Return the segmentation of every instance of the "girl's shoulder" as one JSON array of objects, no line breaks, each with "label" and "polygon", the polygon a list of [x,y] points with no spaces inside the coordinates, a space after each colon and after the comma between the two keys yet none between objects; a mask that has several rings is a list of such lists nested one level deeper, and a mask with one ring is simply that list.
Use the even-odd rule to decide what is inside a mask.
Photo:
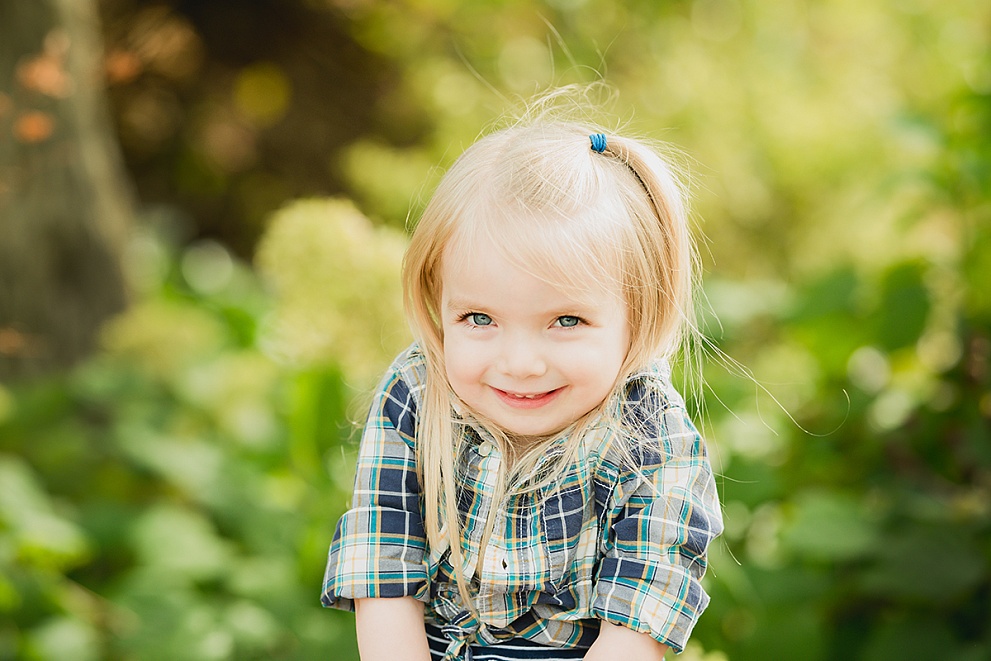
[{"label": "girl's shoulder", "polygon": [[688,415],[684,399],[672,383],[672,374],[668,360],[658,359],[645,368],[630,375],[618,390],[608,409],[606,425],[606,442],[602,444],[599,469],[617,479],[626,474],[638,474],[661,467],[672,455],[674,441],[688,435],[698,435]]},{"label": "girl's shoulder", "polygon": [[427,370],[425,356],[417,344],[413,343],[399,354],[393,361],[387,370],[380,383],[377,391],[379,396],[392,394],[396,391],[408,392],[413,404],[418,405],[421,400],[421,395],[425,386]]},{"label": "girl's shoulder", "polygon": [[426,380],[427,369],[425,355],[418,344],[414,342],[405,349],[395,358],[388,371],[389,375],[401,379],[410,389],[415,391],[418,399]]},{"label": "girl's shoulder", "polygon": [[416,420],[426,376],[426,367],[424,355],[417,345],[413,344],[398,355],[384,374],[375,393],[369,414],[368,426],[394,428],[411,445],[415,436]]},{"label": "girl's shoulder", "polygon": [[635,372],[628,377],[617,394],[617,402],[614,411],[625,426],[637,426],[671,409],[686,409],[684,398],[672,383],[672,371],[668,359],[658,358],[644,369]]}]

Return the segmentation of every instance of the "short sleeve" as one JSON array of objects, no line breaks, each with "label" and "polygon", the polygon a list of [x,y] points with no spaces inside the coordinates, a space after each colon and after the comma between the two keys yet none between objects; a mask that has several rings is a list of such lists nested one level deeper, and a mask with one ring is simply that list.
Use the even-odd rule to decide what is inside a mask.
[{"label": "short sleeve", "polygon": [[610,499],[604,552],[597,571],[592,609],[597,618],[647,634],[678,652],[683,650],[694,626],[709,600],[700,582],[706,568],[706,554],[709,543],[722,532],[722,520],[715,484],[703,441],[688,416],[679,396],[655,393],[639,401],[640,408],[648,406],[654,409],[650,416],[640,416],[641,421],[649,418],[650,435],[659,441],[651,450],[639,450],[640,467],[617,471],[616,484]]},{"label": "short sleeve", "polygon": [[414,448],[416,405],[411,388],[395,364],[383,381],[373,402],[361,440],[351,507],[338,522],[329,553],[321,600],[324,606],[352,610],[354,599],[370,597],[394,597],[411,596],[425,601],[429,598],[424,553],[426,545]]}]

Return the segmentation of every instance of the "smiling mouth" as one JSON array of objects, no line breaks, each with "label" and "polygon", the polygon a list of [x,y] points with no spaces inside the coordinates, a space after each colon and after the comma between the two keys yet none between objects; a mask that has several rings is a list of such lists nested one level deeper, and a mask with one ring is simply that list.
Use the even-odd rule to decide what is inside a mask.
[{"label": "smiling mouth", "polygon": [[497,388],[493,388],[494,391],[504,403],[515,408],[521,408],[525,409],[536,408],[547,404],[554,399],[565,389],[562,387],[556,389],[540,393],[534,393],[530,394],[509,392]]}]

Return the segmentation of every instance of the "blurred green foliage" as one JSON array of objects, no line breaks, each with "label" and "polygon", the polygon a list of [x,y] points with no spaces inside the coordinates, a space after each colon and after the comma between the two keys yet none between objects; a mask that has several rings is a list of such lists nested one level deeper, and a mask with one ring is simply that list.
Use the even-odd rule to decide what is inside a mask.
[{"label": "blurred green foliage", "polygon": [[[715,546],[706,585],[713,597],[685,657],[715,659],[991,659],[991,122],[991,8],[976,0],[612,2],[608,0],[489,1],[413,0],[384,3],[353,0],[320,3],[359,54],[390,72],[359,97],[369,105],[340,115],[367,119],[325,155],[321,176],[333,177],[341,190],[297,189],[290,164],[261,172],[263,147],[300,123],[299,104],[311,103],[298,69],[272,57],[215,59],[193,21],[153,9],[174,38],[162,42],[201,59],[174,60],[211,82],[211,94],[193,97],[190,123],[173,121],[175,136],[156,143],[141,132],[167,129],[139,112],[144,93],[180,100],[192,87],[139,78],[125,100],[124,147],[145,154],[139,180],[174,181],[180,195],[160,203],[205,214],[217,204],[183,207],[190,199],[225,199],[264,232],[253,269],[233,255],[224,241],[196,240],[150,214],[127,254],[136,303],[105,330],[105,349],[82,367],[55,380],[0,388],[0,659],[103,659],[356,658],[351,617],[316,605],[326,548],[348,496],[364,395],[395,349],[405,343],[397,278],[404,220],[421,209],[438,173],[516,98],[550,85],[604,79],[620,92],[610,109],[628,127],[670,140],[691,155],[697,215],[704,220],[708,339],[740,365],[708,353],[703,416],[725,506],[726,534]],[[153,16],[118,42],[147,55]],[[276,209],[290,193],[338,192],[346,198],[307,200]],[[155,145],[175,158],[166,169]]]},{"label": "blurred green foliage", "polygon": [[[348,658],[355,653],[346,616],[325,613],[315,604],[328,536],[348,500],[354,455],[348,405],[353,393],[336,363],[328,358],[291,366],[263,349],[279,315],[256,275],[215,245],[207,249],[213,264],[203,263],[204,246],[191,246],[182,257],[149,230],[134,243],[146,272],[140,301],[105,329],[105,350],[83,367],[57,380],[3,391],[5,403],[0,431],[0,610],[0,658],[49,659],[106,659]],[[310,241],[311,253],[325,261],[341,256],[330,235],[321,247]],[[381,365],[385,353],[367,358]]]}]

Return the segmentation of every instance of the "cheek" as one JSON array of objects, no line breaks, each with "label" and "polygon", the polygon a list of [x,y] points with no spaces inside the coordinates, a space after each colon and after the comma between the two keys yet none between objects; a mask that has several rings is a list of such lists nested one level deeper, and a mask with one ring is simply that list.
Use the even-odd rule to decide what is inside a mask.
[{"label": "cheek", "polygon": [[475,382],[480,378],[482,371],[479,359],[478,352],[469,350],[465,343],[458,341],[455,336],[448,335],[444,344],[444,359],[448,380],[455,392],[461,395],[461,390]]},{"label": "cheek", "polygon": [[620,365],[612,360],[603,360],[589,367],[593,368],[586,375],[586,382],[589,386],[589,390],[603,397],[611,390],[616,381],[619,371]]},{"label": "cheek", "polygon": [[595,354],[596,358],[593,368],[596,375],[591,377],[599,388],[610,389],[617,379],[629,352],[629,339],[625,327],[610,335]]}]

